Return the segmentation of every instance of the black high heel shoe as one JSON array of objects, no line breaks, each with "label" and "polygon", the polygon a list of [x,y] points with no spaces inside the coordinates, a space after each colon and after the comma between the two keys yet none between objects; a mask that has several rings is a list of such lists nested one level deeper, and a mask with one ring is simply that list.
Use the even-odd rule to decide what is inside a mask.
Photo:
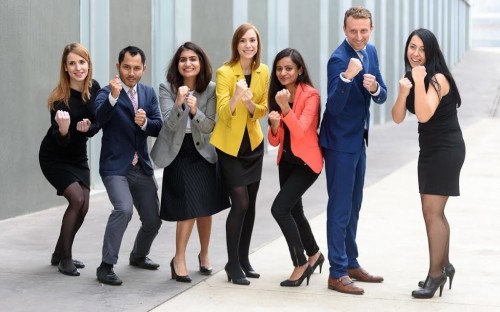
[{"label": "black high heel shoe", "polygon": [[187,275],[181,276],[177,275],[176,271],[175,270],[173,260],[174,262],[174,258],[173,257],[170,263],[171,273],[171,278],[176,280],[177,282],[190,283],[191,283],[192,279]]},{"label": "black high heel shoe", "polygon": [[319,268],[319,271],[321,275],[322,268],[323,262],[324,264],[325,259],[322,253],[320,251],[320,255],[312,267],[313,272],[314,274],[315,269],[319,266],[320,270]]},{"label": "black high heel shoe", "polygon": [[[454,266],[450,263],[448,265],[444,267],[444,271],[446,275],[449,279],[449,289],[453,288],[452,287],[452,282],[455,274],[455,270]],[[419,281],[418,286],[422,288],[424,285],[425,281]]]},{"label": "black high heel shoe", "polygon": [[68,259],[61,259],[61,260],[58,265],[58,271],[63,274],[65,275],[72,276],[79,276],[80,274],[73,262],[74,261],[70,258],[66,258]]},{"label": "black high heel shoe", "polygon": [[436,278],[433,278],[429,276],[427,277],[425,282],[424,283],[424,287],[419,289],[412,292],[412,296],[416,298],[432,298],[439,287],[440,291],[439,295],[441,298],[442,294],[443,288],[446,282],[447,278],[446,274],[443,271],[442,275]]},{"label": "black high heel shoe", "polygon": [[[240,270],[239,274],[235,272],[231,272],[230,273],[231,269],[226,263],[225,268],[226,273],[228,280],[228,282],[233,282],[233,284],[242,285],[250,285],[250,281],[246,278],[242,271]],[[241,273],[241,277],[240,275]]]},{"label": "black high heel shoe", "polygon": [[280,283],[280,286],[285,287],[297,287],[301,285],[304,279],[307,279],[307,284],[305,285],[309,285],[310,276],[313,274],[314,270],[309,264],[306,269],[303,273],[299,279],[295,280],[290,280],[288,279]]},{"label": "black high heel shoe", "polygon": [[242,269],[245,274],[246,277],[251,278],[259,278],[260,276],[260,274],[258,273],[250,266],[247,268],[243,266],[242,265]]},{"label": "black high heel shoe", "polygon": [[452,282],[455,274],[455,269],[454,267],[450,262],[444,269],[446,275],[449,279],[449,288],[450,290],[452,286]]},{"label": "black high heel shoe", "polygon": [[201,261],[200,254],[198,256],[199,266],[199,270],[200,274],[205,275],[211,275],[212,271],[212,267],[208,267],[208,268],[201,265]]}]

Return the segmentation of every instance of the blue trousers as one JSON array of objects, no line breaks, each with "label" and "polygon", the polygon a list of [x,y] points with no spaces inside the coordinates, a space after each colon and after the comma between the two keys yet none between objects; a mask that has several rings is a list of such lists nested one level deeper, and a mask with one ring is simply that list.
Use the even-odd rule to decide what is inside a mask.
[{"label": "blue trousers", "polygon": [[327,149],[323,149],[323,154],[325,161],[325,168],[328,192],[327,221],[327,231],[328,257],[330,265],[330,277],[336,279],[347,275],[347,269],[352,269],[360,267],[357,260],[358,256],[358,250],[356,242],[356,237],[357,227],[363,194],[364,180],[366,168],[366,152],[364,144],[362,148],[358,153],[350,153],[331,150]]}]

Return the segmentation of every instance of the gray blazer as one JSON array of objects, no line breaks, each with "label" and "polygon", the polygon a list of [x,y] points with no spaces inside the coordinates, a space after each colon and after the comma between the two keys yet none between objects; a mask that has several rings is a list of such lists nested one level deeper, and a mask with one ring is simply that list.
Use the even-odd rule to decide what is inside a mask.
[{"label": "gray blazer", "polygon": [[[163,126],[155,142],[150,154],[153,161],[158,167],[167,167],[176,157],[182,145],[186,131],[187,121],[189,117],[189,109],[180,110],[175,104],[178,91],[172,92],[170,82],[160,83],[159,90],[160,108],[163,119]],[[210,82],[205,91],[200,94],[196,92],[193,94],[197,99],[197,112],[191,121],[191,131],[196,148],[202,157],[211,163],[215,163],[217,159],[215,148],[209,142],[215,123],[216,107],[215,82]]]}]

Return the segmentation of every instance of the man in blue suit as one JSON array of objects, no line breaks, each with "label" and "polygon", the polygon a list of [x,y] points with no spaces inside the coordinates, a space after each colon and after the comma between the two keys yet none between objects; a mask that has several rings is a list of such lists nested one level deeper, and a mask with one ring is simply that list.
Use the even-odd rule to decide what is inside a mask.
[{"label": "man in blue suit", "polygon": [[156,137],[159,133],[162,125],[162,121],[157,99],[154,89],[139,83],[146,67],[144,51],[136,47],[128,46],[119,53],[117,68],[119,74],[112,79],[109,85],[100,90],[96,99],[96,117],[103,131],[99,170],[113,208],[108,220],[104,236],[101,265],[97,269],[97,278],[100,282],[111,285],[122,285],[122,280],[113,272],[113,266],[117,263],[120,246],[125,231],[133,213],[133,205],[137,210],[142,224],[138,232],[129,260],[130,265],[146,269],[155,270],[160,266],[147,257],[152,243],[158,232],[161,225],[161,220],[159,216],[159,201],[157,193],[157,186],[151,161],[148,154],[147,140],[148,136]]},{"label": "man in blue suit", "polygon": [[353,283],[352,279],[364,282],[383,282],[383,277],[371,275],[361,267],[357,260],[358,252],[356,241],[357,226],[362,199],[366,164],[366,147],[368,143],[368,131],[370,118],[369,109],[371,100],[378,104],[385,102],[387,95],[387,90],[379,70],[378,58],[375,47],[367,42],[373,29],[371,12],[364,7],[353,7],[346,11],[344,21],[344,30],[346,38],[333,53],[328,62],[328,98],[320,130],[320,144],[323,150],[329,199],[327,210],[327,235],[330,270],[327,288],[345,293],[362,295],[365,291]]}]

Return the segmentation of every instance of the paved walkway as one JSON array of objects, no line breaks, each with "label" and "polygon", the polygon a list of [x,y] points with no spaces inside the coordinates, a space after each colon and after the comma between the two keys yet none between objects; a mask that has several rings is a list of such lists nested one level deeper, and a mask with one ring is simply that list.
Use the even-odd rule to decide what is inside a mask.
[{"label": "paved walkway", "polygon": [[[251,262],[261,275],[261,279],[251,279],[251,286],[239,286],[228,283],[223,268],[226,258],[224,225],[227,210],[214,217],[211,251],[214,274],[207,278],[196,273],[199,245],[195,230],[188,248],[188,265],[193,284],[178,283],[170,279],[169,263],[174,253],[175,224],[164,222],[150,256],[161,264],[159,271],[147,271],[128,266],[127,260],[139,225],[136,213],[124,238],[116,271],[125,283],[119,287],[103,286],[95,280],[95,270],[100,261],[100,251],[104,229],[111,206],[105,193],[93,193],[90,213],[75,241],[74,252],[76,258],[85,262],[87,267],[80,270],[82,276],[74,278],[57,273],[57,268],[49,265],[50,255],[58,233],[63,206],[28,215],[0,221],[0,251],[3,260],[0,264],[0,310],[7,311],[282,311],[367,311],[500,311],[500,271],[497,267],[500,251],[500,219],[498,194],[500,187],[500,115],[490,116],[500,83],[500,50],[474,50],[467,53],[463,60],[453,71],[464,101],[459,114],[467,146],[466,162],[462,170],[461,187],[462,196],[450,199],[446,211],[451,227],[451,259],[457,271],[452,290],[445,289],[441,298],[437,296],[429,300],[415,300],[410,295],[419,280],[425,277],[428,264],[427,243],[417,187],[416,162],[418,152],[415,117],[411,118],[401,125],[388,124],[374,127],[371,132],[366,186],[358,233],[361,264],[371,272],[385,276],[383,284],[361,284],[365,291],[363,296],[344,295],[327,289],[328,266],[325,262],[321,275],[317,269],[308,286],[285,288],[279,286],[280,281],[287,278],[292,268],[285,241],[271,215],[269,209],[278,188],[275,154],[271,152],[265,158],[263,179],[259,193],[257,218],[252,244]],[[304,197],[306,211],[319,244],[326,257],[326,185],[322,175]],[[484,59],[489,61],[488,68],[484,68]]]}]

